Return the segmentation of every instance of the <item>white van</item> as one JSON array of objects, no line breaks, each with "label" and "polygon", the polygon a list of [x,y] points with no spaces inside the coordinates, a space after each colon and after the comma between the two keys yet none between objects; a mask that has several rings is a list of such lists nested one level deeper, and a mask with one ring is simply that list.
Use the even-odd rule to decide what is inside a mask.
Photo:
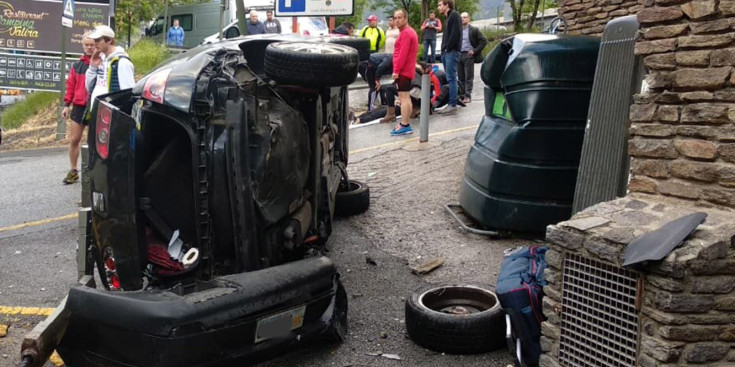
[{"label": "white van", "polygon": [[[314,36],[325,35],[329,33],[327,22],[325,17],[297,17],[298,34]],[[222,39],[227,39],[237,37],[241,35],[237,21],[233,21],[224,28],[222,34]],[[292,17],[275,17],[279,20],[282,29],[282,33],[294,33],[292,27]],[[201,44],[207,44],[214,43],[219,41],[219,31],[204,39]],[[259,11],[259,19],[262,23],[266,20],[264,11]]]},{"label": "white van", "polygon": [[191,48],[197,46],[206,37],[214,32],[217,32],[220,22],[220,4],[215,2],[199,4],[175,6],[171,7],[168,13],[168,22],[164,22],[164,16],[160,15],[145,31],[145,35],[160,40],[172,25],[174,20],[178,18],[180,27],[184,30],[184,48]]}]

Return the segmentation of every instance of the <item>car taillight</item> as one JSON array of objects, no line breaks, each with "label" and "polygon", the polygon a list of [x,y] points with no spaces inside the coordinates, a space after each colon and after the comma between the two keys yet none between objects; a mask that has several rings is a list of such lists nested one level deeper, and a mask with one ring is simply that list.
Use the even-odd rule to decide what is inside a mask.
[{"label": "car taillight", "polygon": [[103,264],[108,285],[110,290],[118,291],[122,290],[118,274],[117,275],[116,264],[115,259],[113,255],[113,251],[110,247],[106,247],[103,252]]},{"label": "car taillight", "polygon": [[96,148],[98,155],[103,159],[108,158],[109,148],[110,128],[112,115],[112,110],[110,106],[104,103],[100,102],[97,109],[96,128]]},{"label": "car taillight", "polygon": [[163,103],[164,99],[164,94],[167,82],[171,69],[164,69],[155,73],[149,77],[145,83],[143,90],[142,97],[153,102],[159,103]]}]

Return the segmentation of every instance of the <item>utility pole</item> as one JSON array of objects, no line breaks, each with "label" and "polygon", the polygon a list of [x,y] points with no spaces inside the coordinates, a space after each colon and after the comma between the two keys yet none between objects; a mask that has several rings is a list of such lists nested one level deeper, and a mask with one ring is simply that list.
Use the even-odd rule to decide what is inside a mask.
[{"label": "utility pole", "polygon": [[541,0],[541,4],[542,8],[541,13],[541,32],[545,31],[544,30],[544,23],[545,17],[544,19],[545,4],[545,0]]},{"label": "utility pole", "polygon": [[219,28],[218,38],[221,42],[223,34],[222,30],[224,26],[224,22],[223,20],[225,15],[225,11],[229,8],[228,4],[229,4],[226,0],[222,0],[220,3],[220,8],[219,25],[218,30]]},{"label": "utility pole", "polygon": [[166,0],[165,3],[164,17],[163,21],[162,30],[162,43],[165,47],[166,43],[166,39],[168,28],[167,23],[168,25],[168,16],[169,0]]},{"label": "utility pole", "polygon": [[238,25],[240,32],[241,35],[247,35],[248,33],[246,22],[246,19],[245,8],[242,0],[236,0],[236,13],[238,21]]}]

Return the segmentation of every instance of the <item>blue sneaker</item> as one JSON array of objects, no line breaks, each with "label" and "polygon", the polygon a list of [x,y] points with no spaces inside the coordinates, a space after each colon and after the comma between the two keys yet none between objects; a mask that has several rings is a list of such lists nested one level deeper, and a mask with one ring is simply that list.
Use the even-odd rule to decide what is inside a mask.
[{"label": "blue sneaker", "polygon": [[391,137],[392,136],[398,136],[412,134],[413,130],[411,126],[407,125],[399,124],[400,128],[397,127],[390,132]]}]

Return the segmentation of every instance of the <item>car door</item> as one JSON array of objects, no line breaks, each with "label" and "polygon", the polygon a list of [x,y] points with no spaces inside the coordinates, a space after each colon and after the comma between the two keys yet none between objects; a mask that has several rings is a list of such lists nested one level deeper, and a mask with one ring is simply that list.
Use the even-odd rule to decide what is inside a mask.
[{"label": "car door", "polygon": [[145,249],[144,232],[138,225],[140,220],[137,208],[136,187],[136,147],[140,138],[135,121],[130,114],[133,103],[131,89],[102,96],[96,101],[89,132],[89,167],[92,210],[92,225],[102,280],[111,287],[127,290],[139,289],[142,285],[140,274],[145,261]]}]

